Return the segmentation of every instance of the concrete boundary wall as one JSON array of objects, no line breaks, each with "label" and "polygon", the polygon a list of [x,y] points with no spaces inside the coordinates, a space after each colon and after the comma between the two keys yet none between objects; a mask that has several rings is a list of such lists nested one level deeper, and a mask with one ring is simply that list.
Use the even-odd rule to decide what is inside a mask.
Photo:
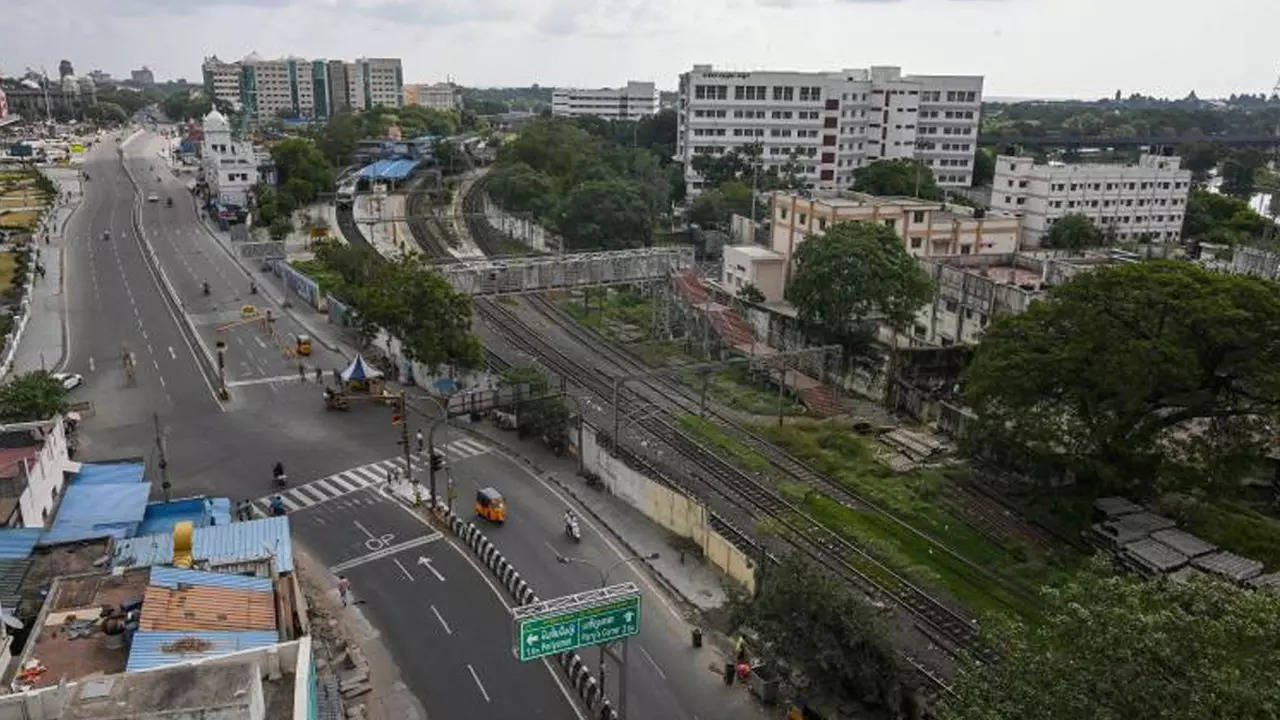
[{"label": "concrete boundary wall", "polygon": [[744,551],[713,528],[708,507],[670,484],[656,480],[633,468],[609,452],[599,441],[597,429],[587,424],[583,426],[583,467],[598,476],[609,491],[669,531],[696,543],[708,560],[752,594],[756,591],[756,562]]},{"label": "concrete boundary wall", "polygon": [[527,217],[519,217],[508,213],[489,197],[486,192],[483,196],[484,216],[491,226],[516,241],[542,252],[557,252],[563,247],[563,239],[542,227]]}]

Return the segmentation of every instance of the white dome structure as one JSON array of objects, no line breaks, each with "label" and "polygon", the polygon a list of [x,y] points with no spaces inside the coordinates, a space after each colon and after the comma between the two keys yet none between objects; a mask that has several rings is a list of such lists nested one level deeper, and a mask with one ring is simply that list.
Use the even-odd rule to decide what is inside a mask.
[{"label": "white dome structure", "polygon": [[229,131],[230,127],[227,118],[214,107],[203,117],[203,125],[206,132],[215,131]]}]

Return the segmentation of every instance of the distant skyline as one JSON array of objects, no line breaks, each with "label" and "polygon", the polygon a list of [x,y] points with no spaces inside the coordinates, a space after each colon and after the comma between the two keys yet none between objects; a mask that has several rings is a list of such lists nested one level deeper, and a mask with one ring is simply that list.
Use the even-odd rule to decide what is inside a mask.
[{"label": "distant skyline", "polygon": [[123,79],[145,63],[160,80],[200,81],[200,62],[209,54],[231,61],[254,51],[265,57],[296,55],[309,58],[401,57],[407,82],[435,82],[450,76],[463,86],[617,86],[630,79],[655,81],[662,90],[675,90],[679,73],[700,62],[728,69],[834,70],[875,65],[898,65],[911,74],[984,74],[986,96],[1095,99],[1121,92],[1177,98],[1193,90],[1201,97],[1270,93],[1280,69],[1271,34],[1280,24],[1280,4],[1253,0],[1217,0],[1211,3],[1178,0],[695,0],[202,0],[62,0],[54,4],[0,0],[7,31],[0,52],[0,74],[20,74],[26,66],[56,69],[60,59],[71,59],[78,75],[98,68]]}]

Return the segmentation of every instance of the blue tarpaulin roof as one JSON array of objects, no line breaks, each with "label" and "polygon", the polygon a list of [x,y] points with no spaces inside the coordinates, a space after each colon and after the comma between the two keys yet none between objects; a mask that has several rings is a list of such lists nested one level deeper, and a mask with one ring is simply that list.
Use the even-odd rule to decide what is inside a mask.
[{"label": "blue tarpaulin roof", "polygon": [[153,502],[146,506],[143,520],[135,534],[142,535],[161,533],[171,533],[175,524],[182,521],[191,521],[195,527],[231,524],[231,502],[229,498],[221,497],[195,497],[166,502]]},{"label": "blue tarpaulin roof", "polygon": [[275,631],[140,631],[133,635],[127,664],[126,672],[134,672],[197,659],[217,656],[249,649],[274,645],[280,641]]},{"label": "blue tarpaulin roof", "polygon": [[[230,564],[252,561],[274,556],[275,570],[280,573],[293,571],[293,562],[288,520],[284,515],[195,529],[192,544],[192,558],[199,563],[208,562],[214,565]],[[117,567],[136,567],[172,564],[173,543],[171,534],[154,534],[118,540],[113,551],[113,565]]]},{"label": "blue tarpaulin roof", "polygon": [[350,365],[341,373],[342,381],[361,381],[381,377],[382,373],[376,369],[369,367],[367,363],[361,355],[357,355]]},{"label": "blue tarpaulin roof", "polygon": [[40,528],[1,528],[0,533],[0,559],[22,559],[30,556],[35,545],[44,531]]},{"label": "blue tarpaulin roof", "polygon": [[375,180],[391,180],[396,181],[406,179],[418,165],[420,161],[405,159],[391,159],[387,160],[380,160],[359,170],[360,177]]},{"label": "blue tarpaulin roof", "polygon": [[52,526],[38,541],[41,546],[109,536],[120,538],[132,536],[143,519],[150,487],[143,476],[144,466],[140,463],[83,463],[80,472],[71,478]]}]

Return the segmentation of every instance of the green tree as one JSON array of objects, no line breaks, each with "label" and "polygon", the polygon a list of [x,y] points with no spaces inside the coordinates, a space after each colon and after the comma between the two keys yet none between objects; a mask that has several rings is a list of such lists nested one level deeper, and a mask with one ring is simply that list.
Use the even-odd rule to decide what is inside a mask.
[{"label": "green tree", "polygon": [[115,103],[109,102],[100,102],[95,105],[88,107],[85,111],[85,118],[103,126],[118,126],[128,121],[128,115],[123,107]]},{"label": "green tree", "polygon": [[317,145],[309,140],[298,138],[290,138],[273,145],[271,153],[279,175],[282,193],[290,198],[294,207],[306,204],[314,200],[318,193],[332,190],[334,176],[332,168]]},{"label": "green tree", "polygon": [[991,148],[978,148],[974,160],[974,168],[972,186],[977,187],[991,184],[994,178],[995,170],[995,151]]},{"label": "green tree", "polygon": [[502,375],[500,384],[505,387],[525,386],[526,398],[537,398],[523,400],[515,409],[519,422],[519,431],[521,438],[530,435],[541,438],[558,454],[567,449],[570,412],[560,395],[550,397],[552,390],[545,374],[534,366],[511,366]]},{"label": "green tree", "polygon": [[1265,165],[1266,159],[1264,155],[1257,150],[1249,149],[1237,149],[1228,154],[1221,164],[1222,185],[1220,189],[1225,194],[1231,195],[1242,198],[1247,198],[1253,194],[1255,186],[1255,172]]},{"label": "green tree", "polygon": [[316,139],[317,145],[331,165],[339,167],[353,163],[353,155],[360,137],[359,123],[354,115],[347,110],[333,115],[321,128]]},{"label": "green tree", "polygon": [[557,223],[558,232],[565,238],[566,247],[576,250],[622,249],[646,246],[652,237],[653,217],[642,193],[636,182],[616,179],[587,181],[575,187],[567,194],[559,209]]},{"label": "green tree", "polygon": [[1069,213],[1054,221],[1043,241],[1043,247],[1050,249],[1063,249],[1076,251],[1099,245],[1102,239],[1102,235],[1090,217],[1077,213]]},{"label": "green tree", "polygon": [[1208,179],[1210,173],[1218,164],[1226,152],[1225,146],[1215,142],[1195,141],[1179,146],[1179,155],[1182,159],[1182,168],[1192,171],[1192,182],[1203,183]]},{"label": "green tree", "polygon": [[933,284],[917,263],[903,248],[902,241],[894,231],[882,225],[862,222],[840,222],[829,226],[823,236],[809,235],[794,254],[795,271],[786,291],[787,297],[797,308],[800,319],[808,325],[823,328],[830,337],[847,336],[854,322],[869,319],[882,319],[899,330],[911,321],[915,314],[931,297]]},{"label": "green tree", "polygon": [[756,303],[762,303],[767,300],[763,292],[753,284],[749,283],[740,288],[737,294],[737,297],[747,302]]},{"label": "green tree", "polygon": [[726,223],[730,214],[724,192],[717,188],[703,190],[691,203],[687,214],[689,221],[705,228],[719,227]]},{"label": "green tree", "polygon": [[535,170],[522,161],[499,165],[490,172],[485,181],[485,188],[489,195],[505,209],[514,212],[526,212],[542,217],[553,212],[558,201],[557,190],[554,180],[545,174]]},{"label": "green tree", "polygon": [[1072,720],[1091,718],[1114,720],[1174,720],[1275,718],[1280,711],[1280,685],[1274,682],[1274,669],[1280,660],[1280,594],[1254,591],[1216,580],[1201,580],[1186,584],[1112,575],[1099,563],[1060,589],[1045,592],[1046,608],[1042,618],[1032,626],[991,624],[991,644],[1003,655],[995,662],[971,664],[956,675],[953,697],[945,698],[938,715],[945,720],[1001,720],[1005,719]]},{"label": "green tree", "polygon": [[469,157],[457,143],[441,139],[434,147],[434,154],[437,165],[447,174],[454,174],[464,172],[471,168],[471,162]]},{"label": "green tree", "polygon": [[1168,487],[1231,492],[1267,446],[1280,404],[1280,285],[1263,279],[1210,272],[1192,264],[1166,261],[1127,264],[1089,272],[1051,290],[1022,314],[997,320],[987,331],[963,377],[965,399],[978,415],[972,435],[987,450],[1023,467],[1048,469],[1058,474],[1068,467],[1079,481],[1098,488],[1144,496]]},{"label": "green tree", "polygon": [[732,624],[736,626],[748,626],[758,633],[764,647],[752,649],[801,671],[821,690],[897,711],[910,691],[907,676],[895,651],[887,628],[869,604],[832,575],[817,568],[796,552],[783,557],[780,564],[766,568],[761,590],[754,596],[732,595],[729,607]]},{"label": "green tree", "polygon": [[1188,197],[1183,227],[1183,234],[1190,239],[1234,245],[1249,244],[1264,234],[1268,221],[1251,207],[1245,200],[1231,196],[1193,188]]},{"label": "green tree", "polygon": [[0,421],[11,423],[45,420],[56,414],[66,412],[68,405],[66,398],[66,392],[61,382],[45,371],[34,371],[12,377],[8,382],[0,386]]},{"label": "green tree", "polygon": [[931,169],[916,160],[909,159],[878,160],[857,171],[855,175],[854,190],[874,195],[912,196],[930,200],[940,200],[942,195],[935,181]]},{"label": "green tree", "polygon": [[276,241],[282,241],[293,231],[293,224],[289,214],[274,216],[268,226],[268,231],[271,238]]}]

